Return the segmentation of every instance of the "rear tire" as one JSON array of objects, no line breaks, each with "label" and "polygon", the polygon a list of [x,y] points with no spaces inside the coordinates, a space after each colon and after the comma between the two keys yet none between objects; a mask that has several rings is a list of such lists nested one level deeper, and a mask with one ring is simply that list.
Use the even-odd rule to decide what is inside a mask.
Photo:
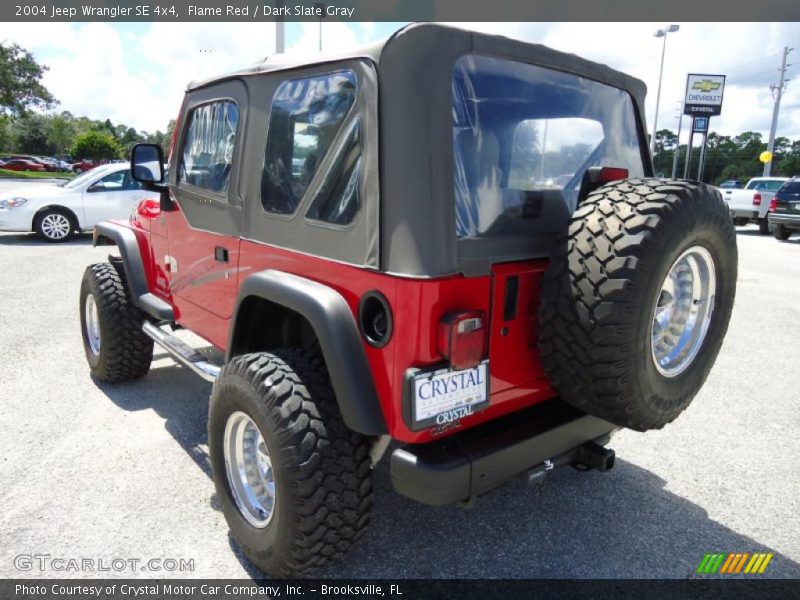
[{"label": "rear tire", "polygon": [[791,231],[782,225],[778,224],[773,226],[773,237],[780,241],[787,241],[791,235]]},{"label": "rear tire", "polygon": [[[214,484],[223,512],[235,539],[246,555],[259,569],[273,577],[294,576],[342,557],[364,533],[373,501],[370,459],[366,437],[348,429],[342,420],[324,363],[320,358],[299,349],[286,349],[272,353],[260,352],[235,357],[223,368],[215,382],[209,408],[209,446]],[[232,442],[231,428],[243,425],[250,433]],[[259,455],[247,454],[244,449],[249,442],[260,449],[263,441],[264,451]]]},{"label": "rear tire", "polygon": [[771,232],[771,228],[766,217],[758,220],[758,225],[760,234],[765,235],[769,235]]},{"label": "rear tire", "polygon": [[[641,431],[659,428],[675,419],[690,403],[714,364],[727,328],[735,295],[737,256],[735,229],[719,193],[704,184],[675,180],[633,179],[608,184],[589,195],[572,215],[567,235],[558,243],[544,278],[539,318],[541,359],[552,384],[566,402],[586,412],[616,424]],[[700,328],[690,324],[693,310]],[[676,347],[665,352],[664,340]]]},{"label": "rear tire", "polygon": [[80,294],[80,312],[82,335],[86,357],[93,377],[107,383],[117,383],[141,378],[148,373],[152,361],[153,341],[141,329],[146,316],[131,303],[122,269],[108,263],[99,263],[87,267],[82,282]]}]

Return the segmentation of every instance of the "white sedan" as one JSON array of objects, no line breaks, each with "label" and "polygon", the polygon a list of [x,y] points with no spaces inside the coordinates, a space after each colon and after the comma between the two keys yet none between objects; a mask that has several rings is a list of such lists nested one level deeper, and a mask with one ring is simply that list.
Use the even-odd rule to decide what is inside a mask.
[{"label": "white sedan", "polygon": [[70,238],[75,232],[89,230],[98,222],[107,219],[127,218],[139,201],[154,194],[141,189],[141,185],[131,177],[129,163],[115,163],[98,167],[68,182],[55,184],[32,184],[0,194],[0,231],[28,232],[35,231],[45,240],[51,242],[62,242]]}]

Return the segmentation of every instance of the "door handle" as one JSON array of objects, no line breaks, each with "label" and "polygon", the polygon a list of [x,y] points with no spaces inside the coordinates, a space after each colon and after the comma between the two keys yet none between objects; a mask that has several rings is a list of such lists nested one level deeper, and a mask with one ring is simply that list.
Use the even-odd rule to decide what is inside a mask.
[{"label": "door handle", "polygon": [[228,249],[220,246],[216,246],[214,252],[215,260],[219,262],[225,263],[229,263],[229,256]]}]

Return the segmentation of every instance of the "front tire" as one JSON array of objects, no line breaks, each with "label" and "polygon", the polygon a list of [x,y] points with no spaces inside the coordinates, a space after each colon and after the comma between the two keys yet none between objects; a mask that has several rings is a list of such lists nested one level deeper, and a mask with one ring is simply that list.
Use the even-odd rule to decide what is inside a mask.
[{"label": "front tire", "polygon": [[80,317],[85,354],[93,377],[107,383],[117,383],[141,378],[148,373],[152,361],[153,341],[141,330],[145,315],[131,303],[125,279],[116,266],[108,263],[100,263],[89,266],[84,273],[80,294]]},{"label": "front tire", "polygon": [[366,438],[348,429],[341,418],[324,363],[320,358],[298,349],[288,349],[272,353],[255,353],[235,357],[223,368],[215,382],[209,408],[209,446],[214,484],[223,512],[235,539],[249,559],[262,571],[273,577],[291,577],[340,558],[365,532],[373,499],[369,453]]},{"label": "front tire", "polygon": [[590,194],[573,214],[567,235],[557,245],[544,279],[539,317],[542,362],[553,386],[567,403],[610,422],[639,431],[660,428],[673,420],[688,406],[711,370],[726,332],[734,300],[737,271],[736,231],[719,193],[704,184],[675,180],[633,179],[611,183]]},{"label": "front tire", "polygon": [[60,243],[66,241],[75,233],[77,227],[73,217],[64,210],[52,209],[41,213],[37,215],[34,221],[34,229],[41,238],[50,243]]}]

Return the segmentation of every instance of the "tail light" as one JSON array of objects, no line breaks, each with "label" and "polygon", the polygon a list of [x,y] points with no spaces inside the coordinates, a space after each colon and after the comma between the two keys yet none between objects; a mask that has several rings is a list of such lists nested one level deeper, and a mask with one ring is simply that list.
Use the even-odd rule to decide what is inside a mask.
[{"label": "tail light", "polygon": [[770,202],[769,209],[768,207],[768,212],[773,213],[777,211],[777,208],[778,200],[774,195]]},{"label": "tail light", "polygon": [[603,183],[607,183],[615,181],[629,178],[629,170],[624,168],[610,167],[602,167],[598,175],[598,182]]},{"label": "tail light", "polygon": [[487,343],[485,320],[485,315],[481,310],[450,313],[444,317],[439,324],[438,339],[438,350],[441,355],[448,360],[452,368],[458,370],[467,369],[477,366],[485,355]]},{"label": "tail light", "polygon": [[755,193],[753,197],[753,201],[752,202],[754,206],[760,206],[762,199],[762,197],[760,193]]},{"label": "tail light", "polygon": [[598,186],[607,183],[628,178],[629,174],[628,169],[616,167],[591,167],[587,169],[586,175],[590,184],[594,184]]}]

